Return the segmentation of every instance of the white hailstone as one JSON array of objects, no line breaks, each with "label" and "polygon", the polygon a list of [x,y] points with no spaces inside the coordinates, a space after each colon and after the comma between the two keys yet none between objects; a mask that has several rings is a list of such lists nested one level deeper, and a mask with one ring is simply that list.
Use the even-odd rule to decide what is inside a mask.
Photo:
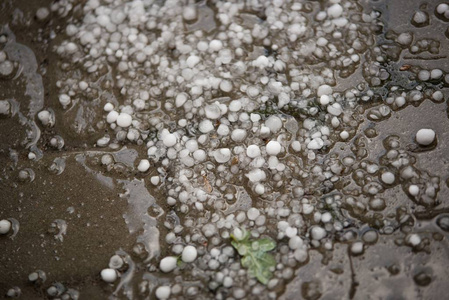
[{"label": "white hailstone", "polygon": [[283,92],[281,92],[278,96],[278,107],[281,108],[290,103],[290,97],[287,93]]},{"label": "white hailstone", "polygon": [[65,94],[61,94],[59,97],[59,101],[62,106],[64,107],[68,106],[71,102],[71,99],[69,95]]},{"label": "white hailstone", "polygon": [[242,107],[242,102],[239,100],[235,100],[231,101],[229,105],[229,109],[231,112],[235,112],[239,111]]},{"label": "white hailstone", "polygon": [[197,257],[197,249],[193,246],[189,246],[191,245],[184,247],[184,248],[182,252],[182,261],[186,263],[190,263],[194,261]]},{"label": "white hailstone", "polygon": [[295,141],[291,143],[291,146],[293,150],[297,152],[301,151],[301,143],[299,141]]},{"label": "white hailstone", "polygon": [[263,69],[269,66],[270,64],[268,57],[262,55],[257,58],[257,59],[252,62],[253,66],[257,67],[261,69]]},{"label": "white hailstone", "polygon": [[200,149],[195,151],[194,150],[193,157],[194,159],[201,162],[205,160],[206,158],[206,152],[204,150]]},{"label": "white hailstone", "polygon": [[449,5],[445,3],[441,3],[437,6],[436,10],[438,14],[443,14],[447,11],[449,11]]},{"label": "white hailstone", "polygon": [[296,249],[294,253],[294,256],[297,261],[301,263],[305,262],[307,260],[308,256],[307,250],[302,248],[298,248],[300,249]]},{"label": "white hailstone", "polygon": [[303,246],[304,243],[300,236],[295,235],[290,238],[289,241],[288,246],[289,244],[290,249],[294,250],[299,248]]},{"label": "white hailstone", "polygon": [[320,100],[320,104],[324,106],[328,105],[330,102],[330,97],[327,95],[321,95]]},{"label": "white hailstone", "polygon": [[266,146],[266,151],[268,155],[272,155],[274,156],[278,155],[281,151],[281,146],[279,142],[275,141],[270,141]]},{"label": "white hailstone", "polygon": [[177,262],[177,258],[173,256],[167,256],[160,261],[160,266],[159,264],[160,269],[162,272],[167,273],[173,271],[175,268],[176,270]]},{"label": "white hailstone", "polygon": [[198,142],[196,140],[190,139],[192,140],[188,140],[185,144],[186,149],[190,152],[192,153],[196,151],[197,149],[198,151]]},{"label": "white hailstone", "polygon": [[176,96],[175,103],[176,107],[178,107],[178,108],[182,106],[186,103],[187,99],[187,95],[185,93],[181,93]]},{"label": "white hailstone", "polygon": [[0,115],[8,115],[10,111],[10,105],[8,101],[6,100],[0,100]]},{"label": "white hailstone", "polygon": [[260,153],[260,148],[256,145],[249,145],[246,151],[247,156],[251,158],[255,158],[259,156],[260,156],[261,152]]},{"label": "white hailstone", "polygon": [[332,220],[332,216],[331,213],[327,212],[323,213],[321,216],[321,220],[323,223],[327,223],[331,221]]},{"label": "white hailstone", "polygon": [[236,142],[241,142],[245,139],[247,135],[246,130],[242,129],[236,129],[232,131],[231,135],[231,139]]},{"label": "white hailstone", "polygon": [[406,100],[404,97],[400,96],[396,98],[395,99],[395,103],[398,107],[402,107],[404,104],[405,106]]},{"label": "white hailstone", "polygon": [[220,105],[214,104],[210,104],[212,105],[207,105],[205,108],[205,113],[206,117],[210,119],[215,119],[213,120],[220,118],[221,114],[221,110],[219,106]]},{"label": "white hailstone", "polygon": [[49,16],[50,12],[47,7],[43,7],[39,8],[36,12],[36,16],[39,21],[45,20],[48,16]]},{"label": "white hailstone", "polygon": [[258,182],[263,181],[266,179],[266,175],[264,171],[260,169],[255,169],[253,170],[252,170],[246,175],[252,183],[253,182]]},{"label": "white hailstone", "polygon": [[177,141],[176,135],[174,134],[168,133],[163,139],[163,144],[167,147],[174,147],[172,146],[176,145]]},{"label": "white hailstone", "polygon": [[225,163],[229,161],[231,157],[231,153],[230,149],[226,148],[223,148],[215,150],[213,155],[215,160],[219,163]]},{"label": "white hailstone", "polygon": [[207,133],[211,132],[214,128],[214,127],[213,123],[209,120],[208,121],[207,119],[200,122],[198,127],[200,132],[203,133]]},{"label": "white hailstone", "polygon": [[307,144],[307,148],[311,150],[315,150],[320,149],[324,146],[324,141],[320,138],[316,138],[312,140]]},{"label": "white hailstone", "polygon": [[138,166],[137,168],[140,172],[144,172],[148,171],[148,170],[150,166],[150,162],[146,159],[144,159],[140,161]]},{"label": "white hailstone", "polygon": [[0,63],[0,74],[4,76],[8,76],[9,75],[13,72],[14,68],[14,66],[12,62],[8,61],[3,61],[5,62]]},{"label": "white hailstone", "polygon": [[332,18],[337,18],[341,16],[343,12],[343,9],[341,5],[339,4],[334,4],[328,8],[327,11],[328,16]]},{"label": "white hailstone", "polygon": [[257,218],[260,214],[260,212],[257,208],[251,207],[253,208],[248,209],[247,214],[248,219],[253,221],[257,219]]},{"label": "white hailstone", "polygon": [[210,41],[209,45],[209,49],[213,51],[217,52],[222,49],[223,45],[223,43],[219,40],[213,39],[215,40]]},{"label": "white hailstone", "polygon": [[103,269],[100,274],[103,281],[110,283],[114,282],[117,278],[117,274],[116,270],[109,268],[105,268],[107,269]]},{"label": "white hailstone", "polygon": [[272,115],[265,121],[265,126],[267,126],[270,130],[270,131],[275,133],[279,131],[282,127],[283,125],[282,121],[279,117]]},{"label": "white hailstone", "polygon": [[314,240],[320,240],[324,238],[327,234],[326,230],[323,228],[318,226],[314,226],[311,231],[311,235]]},{"label": "white hailstone", "polygon": [[344,140],[348,139],[349,137],[349,133],[345,130],[340,133],[340,137]]},{"label": "white hailstone", "polygon": [[160,183],[160,179],[159,176],[155,175],[157,176],[153,176],[150,178],[150,182],[154,185],[156,186],[157,185]]},{"label": "white hailstone", "polygon": [[298,231],[297,228],[291,227],[290,226],[286,228],[285,233],[288,238],[291,238],[297,235]]},{"label": "white hailstone", "polygon": [[120,113],[118,116],[116,121],[118,126],[122,127],[123,128],[129,127],[132,123],[132,116],[127,113]]},{"label": "white hailstone", "polygon": [[321,97],[323,95],[331,95],[333,91],[332,87],[328,85],[322,85],[318,87],[317,93],[318,97]]},{"label": "white hailstone", "polygon": [[414,247],[415,246],[419,245],[421,243],[421,239],[419,235],[417,234],[410,234],[407,238],[407,240],[408,244],[409,244]]},{"label": "white hailstone", "polygon": [[38,113],[38,119],[41,121],[42,125],[46,126],[51,124],[51,119],[52,119],[50,111],[44,110]]},{"label": "white hailstone", "polygon": [[232,90],[233,86],[231,81],[227,80],[222,80],[219,85],[220,89],[224,92],[230,92]]},{"label": "white hailstone", "polygon": [[350,250],[353,255],[357,255],[362,254],[364,250],[364,246],[363,242],[357,241],[359,242],[354,242],[351,246]]},{"label": "white hailstone", "polygon": [[389,172],[384,172],[381,176],[381,180],[386,184],[393,184],[395,180],[395,175],[393,173]]},{"label": "white hailstone", "polygon": [[109,268],[114,269],[119,269],[123,266],[124,262],[122,258],[118,255],[113,255],[110,259],[109,264]]},{"label": "white hailstone", "polygon": [[416,139],[417,143],[423,146],[427,146],[433,143],[435,139],[436,135],[434,130],[430,129],[420,129],[416,134]]},{"label": "white hailstone", "polygon": [[224,124],[220,124],[218,128],[217,129],[217,134],[222,135],[220,136],[225,136],[229,135],[230,131],[230,130],[228,126]]},{"label": "white hailstone", "polygon": [[169,299],[171,292],[171,288],[168,286],[159,286],[156,290],[155,294],[157,298],[157,299],[164,300]]},{"label": "white hailstone", "polygon": [[112,123],[116,122],[117,119],[119,115],[120,114],[116,111],[110,111],[107,116],[106,119],[107,122],[111,124]]},{"label": "white hailstone", "polygon": [[418,11],[413,15],[412,19],[415,23],[419,25],[423,25],[427,23],[428,21],[428,17],[427,13],[426,13],[422,11]]},{"label": "white hailstone", "polygon": [[331,114],[335,116],[339,116],[342,112],[342,109],[340,104],[338,103],[334,103],[334,104],[327,106],[327,111]]},{"label": "white hailstone", "polygon": [[108,102],[108,104],[107,102],[104,106],[104,111],[109,112],[110,112],[114,109],[114,105],[113,104]]},{"label": "white hailstone", "polygon": [[202,52],[203,52],[207,51],[209,46],[207,42],[203,41],[199,41],[197,45],[197,49]]},{"label": "white hailstone", "polygon": [[184,20],[188,21],[192,21],[196,19],[197,17],[197,11],[195,6],[193,5],[188,5],[190,6],[185,6],[183,10],[183,16]]},{"label": "white hailstone", "polygon": [[0,234],[5,235],[3,234],[7,234],[10,231],[11,227],[11,222],[8,220],[3,219],[3,220],[0,221]]},{"label": "white hailstone", "polygon": [[256,194],[261,195],[263,195],[265,192],[265,188],[263,184],[258,183],[255,187],[255,190]]},{"label": "white hailstone", "polygon": [[187,66],[192,69],[200,62],[200,57],[193,55],[192,55],[188,57],[186,61]]},{"label": "white hailstone", "polygon": [[418,195],[420,190],[418,186],[416,185],[410,185],[408,190],[409,192],[412,196],[416,196]]},{"label": "white hailstone", "polygon": [[443,75],[443,71],[439,69],[434,69],[430,71],[432,72],[431,73],[430,75],[431,79],[438,79],[442,77]]},{"label": "white hailstone", "polygon": [[227,276],[225,278],[224,276],[223,282],[223,286],[227,288],[228,288],[232,287],[233,283],[233,279],[231,277]]},{"label": "white hailstone", "polygon": [[435,91],[432,95],[432,99],[433,99],[438,102],[442,101],[443,99],[444,101],[444,96],[442,92],[440,91]]}]

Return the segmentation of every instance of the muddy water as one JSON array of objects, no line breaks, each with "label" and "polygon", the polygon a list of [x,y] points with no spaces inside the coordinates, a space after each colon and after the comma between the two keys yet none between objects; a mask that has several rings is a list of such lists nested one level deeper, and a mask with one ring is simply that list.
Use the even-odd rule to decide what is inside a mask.
[{"label": "muddy water", "polygon": [[[55,109],[56,127],[44,128],[32,122],[43,107],[58,107],[58,58],[51,49],[64,39],[63,29],[68,21],[66,17],[37,21],[34,16],[39,7],[48,6],[51,1],[11,1],[0,3],[0,17],[10,24],[3,31],[15,34],[14,46],[8,54],[27,66],[18,80],[0,80],[0,100],[11,99],[11,106],[17,102],[18,112],[10,118],[0,118],[0,156],[2,171],[0,178],[0,218],[15,218],[21,224],[14,238],[1,236],[0,294],[5,295],[12,287],[20,287],[23,300],[48,298],[47,290],[55,281],[79,292],[81,299],[102,299],[114,294],[119,298],[154,298],[154,294],[138,294],[138,285],[147,281],[152,291],[159,284],[171,284],[174,275],[153,275],[159,258],[170,254],[170,249],[158,240],[169,232],[162,224],[166,218],[160,218],[160,212],[168,211],[163,188],[153,188],[144,177],[158,175],[155,169],[144,176],[136,170],[137,159],[145,156],[146,150],[132,144],[114,149],[103,149],[92,145],[108,131],[101,124],[95,127],[102,118],[102,102],[82,103],[83,111]],[[411,201],[406,192],[409,183],[396,183],[375,196],[384,199],[385,208],[379,212],[383,227],[375,222],[380,217],[369,210],[365,213],[346,205],[345,217],[353,226],[336,235],[332,252],[320,247],[310,251],[307,263],[295,268],[294,278],[274,287],[276,298],[297,299],[300,293],[305,299],[429,299],[444,298],[449,248],[447,232],[437,225],[437,218],[448,212],[447,165],[449,161],[447,146],[449,142],[447,102],[438,103],[427,100],[394,112],[379,123],[369,118],[372,104],[367,104],[359,113],[364,116],[349,142],[340,142],[320,159],[324,160],[335,154],[341,159],[349,155],[357,159],[379,163],[387,152],[385,139],[396,135],[402,151],[415,161],[414,166],[428,177],[439,177],[438,194],[430,206],[423,200]],[[410,19],[420,2],[405,8],[399,1],[387,5],[384,1],[363,2],[363,6],[380,9],[385,24],[384,31],[392,29],[398,32],[414,31],[416,40],[423,38],[440,41],[440,53],[413,53],[403,50],[395,63],[397,67],[408,64],[429,69],[437,67],[448,72],[446,53],[448,41],[442,34],[445,24],[435,20],[424,30],[411,26]],[[130,284],[106,284],[100,279],[99,272],[108,266],[109,259],[116,251],[138,263],[129,263],[127,271],[122,271],[122,279],[130,278]],[[368,206],[369,198],[349,172],[345,179],[349,184],[341,184],[335,193],[354,197]],[[416,148],[413,135],[421,128],[434,128],[438,139],[437,147],[425,149]],[[367,242],[362,255],[350,255],[350,247],[372,228],[380,233],[373,242]],[[47,278],[43,284],[32,285],[27,276],[37,270],[44,270]],[[342,79],[341,91],[364,80],[360,70],[348,79]],[[203,284],[192,281],[185,285],[200,286],[200,298],[211,299],[215,295]],[[423,241],[419,247],[410,247],[406,241],[409,232],[418,233]],[[64,136],[64,146],[51,147],[51,138]],[[38,139],[36,154],[40,160],[29,160],[27,156]],[[243,200],[236,208],[246,211],[250,201]],[[254,198],[254,192],[241,189],[245,199]],[[420,8],[432,13],[436,2]],[[105,154],[112,157],[114,164],[104,164]],[[378,45],[384,45],[385,34],[379,34]],[[365,136],[366,129],[375,129],[376,135]],[[357,139],[361,134],[366,141],[361,147]],[[448,97],[447,89],[443,87],[444,100]],[[317,182],[310,182],[313,187],[322,185]],[[368,154],[359,155],[362,147]],[[120,97],[112,91],[110,98]]]}]

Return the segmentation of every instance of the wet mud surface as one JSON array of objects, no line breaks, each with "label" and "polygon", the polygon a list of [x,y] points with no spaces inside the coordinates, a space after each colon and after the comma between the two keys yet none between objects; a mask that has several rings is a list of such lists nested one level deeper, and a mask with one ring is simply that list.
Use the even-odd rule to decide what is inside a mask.
[{"label": "wet mud surface", "polygon": [[[247,110],[260,115],[264,123],[273,115],[282,117],[281,142],[285,142],[279,158],[291,172],[284,174],[267,160],[262,168],[269,176],[261,193],[257,172],[248,171],[251,165],[239,153],[221,163],[215,148],[244,144],[247,140],[265,149],[274,133],[261,138],[250,135],[245,139],[216,138],[219,119],[213,122],[214,130],[205,144],[209,165],[198,159],[186,169],[190,161],[177,160],[173,165],[163,162],[170,154],[150,154],[148,140],[163,149],[166,142],[161,124],[190,138],[200,136],[198,123],[191,131],[177,128],[186,111],[176,110],[175,96],[150,96],[154,101],[132,117],[141,120],[153,114],[158,117],[136,127],[145,138],[133,140],[116,125],[111,126],[103,109],[106,103],[130,105],[117,62],[109,62],[115,68],[100,69],[97,82],[82,62],[75,63],[57,47],[70,41],[66,31],[67,24],[82,24],[86,1],[53,1],[4,0],[0,4],[0,47],[15,64],[10,74],[0,74],[0,100],[8,102],[8,112],[0,115],[0,219],[8,219],[13,228],[0,238],[0,295],[32,299],[167,299],[155,292],[159,286],[170,286],[172,299],[445,299],[449,274],[449,143],[448,92],[449,76],[447,20],[435,13],[439,1],[360,1],[356,10],[379,11],[379,19],[383,26],[365,34],[375,38],[349,76],[339,71],[333,90],[346,96],[349,89],[359,90],[355,100],[342,100],[345,118],[315,103],[318,113],[308,111],[310,104],[269,105],[279,100],[279,96]],[[269,281],[261,284],[240,265],[241,257],[232,247],[230,235],[237,226],[246,226],[254,239],[267,236],[278,242],[273,252],[276,263]],[[317,130],[301,129],[311,119],[332,129],[327,144],[316,149],[311,143]],[[118,279],[113,283],[104,282],[100,274],[115,253],[119,255],[125,266],[117,269]],[[178,245],[194,244],[199,258],[192,264],[183,263]],[[93,91],[77,88],[68,108],[59,97],[78,83],[85,77]],[[427,146],[417,145],[416,134],[421,128],[432,128],[437,139]],[[200,23],[187,22],[187,27],[210,25],[209,14],[215,14],[218,8],[198,2],[203,12]],[[169,198],[182,198],[183,188],[200,198],[207,194],[215,200],[171,203]],[[171,255],[177,257],[178,268],[171,273],[161,272],[160,259]],[[441,70],[443,75],[436,79],[420,80],[421,70]],[[37,19],[36,10],[61,2],[44,20]],[[225,86],[219,92],[206,94],[230,106]],[[419,9],[429,16],[422,26],[411,21]],[[29,275],[38,270],[45,271],[45,280],[30,282]],[[292,240],[284,225],[301,237],[301,246],[292,246]],[[139,170],[139,161],[150,157],[151,167],[143,172]],[[312,93],[298,98],[309,102],[320,84],[307,86]],[[304,1],[303,13],[313,15],[306,4],[319,5],[314,1]],[[313,231],[317,226],[325,231],[325,237],[317,238]],[[414,34],[411,41],[397,38],[403,32]],[[234,275],[234,285],[226,286],[224,278]],[[344,126],[331,127],[337,115]],[[250,208],[258,207],[257,216],[250,218]],[[251,58],[255,60],[263,50],[256,48]],[[300,151],[295,151],[294,138],[301,142]],[[376,65],[376,55],[389,58]],[[37,117],[44,110],[49,113],[48,119]],[[332,215],[332,221],[322,221],[325,213]],[[142,77],[136,76],[125,83],[139,82]],[[420,189],[416,197],[410,194],[415,186]],[[243,212],[244,221],[238,221],[238,212]],[[323,61],[309,69],[322,68]],[[225,257],[213,254],[218,248]],[[195,115],[189,122],[200,123]],[[75,3],[72,10],[63,5]],[[406,106],[397,99],[403,95]],[[197,109],[213,102],[209,99]],[[315,213],[306,213],[312,205]],[[259,217],[259,209],[268,221]],[[114,1],[100,1],[106,6]],[[383,175],[393,175],[393,182]],[[246,171],[236,171],[235,165]]]}]

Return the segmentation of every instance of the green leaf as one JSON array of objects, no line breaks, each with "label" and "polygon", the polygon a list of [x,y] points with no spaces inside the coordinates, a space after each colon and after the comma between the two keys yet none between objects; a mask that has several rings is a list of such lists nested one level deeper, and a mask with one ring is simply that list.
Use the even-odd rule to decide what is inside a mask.
[{"label": "green leaf", "polygon": [[267,252],[272,250],[276,248],[276,243],[271,239],[267,238],[263,238],[258,240],[260,250]]},{"label": "green leaf", "polygon": [[231,234],[232,239],[231,243],[232,245],[242,257],[241,262],[242,266],[247,269],[250,276],[256,278],[263,284],[267,284],[272,277],[272,273],[271,269],[275,267],[276,263],[274,256],[267,252],[276,248],[276,243],[272,239],[266,238],[255,240],[250,240],[249,233],[245,230],[241,231],[245,233],[244,238],[238,239],[234,238]]}]

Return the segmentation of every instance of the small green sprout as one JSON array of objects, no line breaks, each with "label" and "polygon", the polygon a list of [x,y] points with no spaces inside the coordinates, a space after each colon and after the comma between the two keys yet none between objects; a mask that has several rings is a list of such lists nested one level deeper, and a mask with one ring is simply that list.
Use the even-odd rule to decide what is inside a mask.
[{"label": "small green sprout", "polygon": [[266,285],[273,275],[271,269],[275,267],[276,262],[272,254],[266,253],[276,248],[276,244],[271,238],[263,238],[255,240],[250,240],[250,233],[244,229],[236,228],[231,236],[232,239],[231,244],[243,258],[241,259],[241,263],[244,268],[248,269],[250,276],[255,277],[262,283]]}]

